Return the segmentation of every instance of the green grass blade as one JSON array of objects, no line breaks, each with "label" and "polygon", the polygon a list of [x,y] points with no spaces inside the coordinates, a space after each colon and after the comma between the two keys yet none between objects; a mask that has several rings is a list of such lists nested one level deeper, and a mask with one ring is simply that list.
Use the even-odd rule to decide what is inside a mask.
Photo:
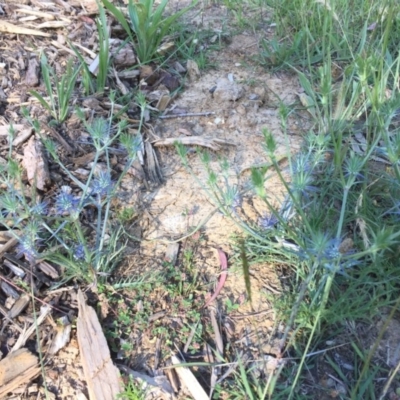
[{"label": "green grass blade", "polygon": [[40,103],[42,106],[52,113],[53,113],[53,109],[52,108],[49,104],[38,92],[34,90],[30,90],[30,92],[29,93],[33,95]]},{"label": "green grass blade", "polygon": [[131,29],[123,13],[115,6],[107,0],[102,0],[102,1],[104,5],[117,20],[121,25],[124,29],[130,38],[132,42],[134,42],[133,35],[132,37]]}]

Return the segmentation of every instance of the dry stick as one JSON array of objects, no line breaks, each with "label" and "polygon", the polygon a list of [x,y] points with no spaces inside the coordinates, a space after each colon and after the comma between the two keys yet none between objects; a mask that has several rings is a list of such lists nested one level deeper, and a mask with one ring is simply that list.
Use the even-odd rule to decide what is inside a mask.
[{"label": "dry stick", "polygon": [[263,310],[257,312],[245,314],[233,314],[229,315],[229,318],[236,319],[242,319],[246,318],[257,317],[266,314],[272,313],[274,311],[272,310]]},{"label": "dry stick", "polygon": [[169,119],[183,117],[203,116],[215,115],[215,112],[200,112],[198,113],[183,113],[172,115],[167,115],[159,116],[160,119]]}]

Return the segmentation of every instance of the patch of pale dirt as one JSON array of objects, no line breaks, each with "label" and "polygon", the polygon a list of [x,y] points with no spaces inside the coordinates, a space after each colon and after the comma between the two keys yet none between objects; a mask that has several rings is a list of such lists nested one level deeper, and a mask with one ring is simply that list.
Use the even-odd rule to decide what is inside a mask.
[{"label": "patch of pale dirt", "polygon": [[[172,138],[181,136],[180,128],[192,135],[222,139],[232,144],[212,156],[211,167],[216,171],[220,171],[218,158],[226,158],[230,164],[229,179],[231,184],[238,184],[241,191],[247,188],[249,183],[249,171],[241,172],[250,166],[269,162],[263,149],[263,140],[262,129],[266,128],[271,131],[278,145],[277,154],[296,153],[301,143],[298,126],[293,122],[289,128],[291,135],[288,140],[282,132],[277,106],[277,97],[285,104],[290,104],[296,101],[296,97],[300,90],[297,79],[290,76],[275,77],[258,67],[245,65],[241,57],[237,57],[236,48],[243,48],[254,39],[243,34],[231,38],[235,46],[234,50],[229,46],[218,53],[215,58],[219,65],[217,69],[204,72],[197,81],[187,83],[186,88],[174,103],[175,107],[188,113],[215,112],[210,116],[179,118],[159,121],[155,127],[156,135],[160,138]],[[174,239],[184,235],[192,228],[199,225],[215,208],[212,201],[196,180],[181,165],[175,150],[170,148],[160,149],[159,156],[160,162],[165,178],[165,183],[149,196],[146,208],[151,217],[150,227],[142,233],[146,239],[164,238]],[[224,248],[230,254],[229,244],[233,234],[239,232],[238,228],[228,219],[219,213],[215,213],[202,229],[210,245]],[[246,216],[255,223],[267,210],[263,202],[256,198],[246,198],[242,207]],[[203,165],[194,150],[189,156],[189,165],[197,179],[206,184],[207,174]],[[267,191],[274,200],[281,198],[284,192],[282,186],[273,173],[269,172],[271,177],[266,184]],[[159,241],[141,243],[141,254],[162,255],[166,245]],[[234,279],[235,285],[228,279],[227,290],[236,292],[242,280]],[[257,278],[263,280],[263,274],[270,274],[267,268],[261,269]],[[218,262],[215,267],[218,272]]]},{"label": "patch of pale dirt", "polygon": [[[201,72],[201,76],[195,81],[187,82],[185,89],[173,103],[174,107],[183,113],[215,113],[208,116],[175,118],[157,121],[154,132],[159,139],[181,137],[183,131],[187,135],[222,139],[230,144],[220,151],[212,153],[211,167],[219,173],[219,158],[226,158],[230,165],[228,181],[232,184],[237,184],[241,192],[249,187],[249,166],[270,162],[263,149],[263,129],[267,128],[273,135],[278,145],[277,155],[296,153],[301,143],[300,128],[294,121],[290,121],[288,138],[283,134],[278,111],[278,99],[288,105],[296,101],[296,97],[300,90],[297,79],[289,75],[275,76],[256,66],[249,64],[244,49],[254,49],[255,37],[242,34],[232,38],[231,44],[212,56],[217,68]],[[131,256],[131,262],[136,259],[138,268],[143,268],[143,261],[155,268],[155,260],[163,259],[168,245],[164,240],[176,239],[183,236],[206,219],[216,207],[197,181],[207,182],[207,173],[194,148],[189,151],[189,165],[197,180],[183,168],[174,148],[159,149],[158,155],[165,181],[159,188],[145,196],[145,216],[141,223],[142,237],[150,241],[141,241],[139,253]],[[232,268],[233,261],[229,260],[230,269],[227,281],[216,302],[221,323],[229,325],[232,332],[232,343],[252,359],[264,359],[281,356],[277,338],[281,335],[280,327],[276,327],[268,296],[278,296],[281,288],[278,273],[273,266],[266,264],[251,265],[250,280],[253,301],[249,302],[241,268]],[[233,254],[232,237],[242,232],[228,219],[217,211],[202,227],[201,232],[206,241],[198,251],[196,259],[196,267],[207,275],[210,282],[217,281],[221,267],[214,247],[222,248],[230,258]],[[243,196],[241,210],[248,221],[255,223],[267,212],[265,204],[258,198],[248,193]],[[273,202],[277,204],[285,196],[282,185],[274,172],[270,170],[266,188]],[[153,364],[154,339],[141,337],[139,353],[149,354],[147,365]],[[224,314],[224,301],[229,298],[233,304],[241,304],[238,310],[230,316]]]}]

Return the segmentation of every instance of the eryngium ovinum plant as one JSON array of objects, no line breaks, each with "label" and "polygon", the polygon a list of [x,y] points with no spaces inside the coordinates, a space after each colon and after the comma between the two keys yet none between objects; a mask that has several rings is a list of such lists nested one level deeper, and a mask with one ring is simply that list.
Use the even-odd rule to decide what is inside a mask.
[{"label": "eryngium ovinum plant", "polygon": [[[41,137],[43,143],[48,153],[66,175],[73,182],[74,190],[69,186],[60,186],[53,199],[41,200],[33,187],[30,194],[22,181],[22,171],[17,162],[11,159],[11,146],[7,164],[1,166],[0,177],[4,189],[0,196],[0,224],[18,238],[18,253],[32,264],[40,260],[47,260],[55,263],[63,268],[63,282],[74,277],[77,281],[96,285],[98,276],[107,276],[117,264],[125,245],[121,228],[111,221],[110,214],[111,200],[115,197],[121,181],[135,160],[138,147],[138,139],[126,133],[126,123],[122,122],[112,125],[112,108],[109,119],[94,119],[91,123],[87,123],[82,112],[77,111],[90,136],[88,143],[92,144],[95,150],[95,156],[86,182],[82,182],[72,174],[59,158],[54,142],[47,138]],[[121,151],[126,151],[126,161],[124,169],[120,175],[113,180],[109,148],[117,143]],[[22,112],[33,126],[36,133],[40,137],[40,127],[38,121],[30,119],[27,109]],[[91,210],[95,210],[92,224],[87,221],[83,223],[83,214]],[[106,165],[106,169],[99,169],[100,156],[102,165]],[[12,143],[12,129],[9,142]]]},{"label": "eryngium ovinum plant", "polygon": [[[309,334],[303,354],[307,354],[315,334],[324,322],[334,323],[344,318],[344,314],[330,312],[327,308],[333,284],[339,279],[352,283],[370,264],[379,269],[383,265],[387,265],[399,255],[396,247],[400,234],[397,227],[400,213],[400,177],[398,165],[400,150],[400,134],[396,130],[390,133],[390,139],[385,140],[386,147],[380,150],[380,155],[386,154],[394,167],[389,170],[381,169],[377,172],[371,168],[370,159],[378,140],[373,141],[366,154],[356,154],[351,147],[343,144],[343,136],[323,132],[319,133],[311,132],[306,136],[302,149],[295,155],[289,157],[288,173],[283,173],[279,164],[280,158],[277,154],[277,144],[272,134],[264,128],[264,150],[271,161],[272,169],[251,169],[251,187],[253,194],[262,199],[269,211],[264,215],[260,215],[258,221],[245,220],[240,212],[241,201],[248,190],[239,191],[239,185],[232,185],[228,179],[229,166],[226,160],[220,162],[220,171],[216,171],[211,167],[212,155],[199,151],[199,157],[207,173],[207,179],[204,183],[194,174],[190,166],[187,150],[180,144],[176,145],[182,163],[223,214],[234,221],[245,232],[245,250],[249,261],[267,261],[293,269],[295,286],[282,340],[282,353],[293,344],[294,335],[288,335],[294,329],[307,330]],[[268,191],[268,178],[277,174],[287,195],[279,207],[273,206],[278,203],[273,190]],[[371,119],[383,123],[375,125],[377,131],[389,125],[394,113],[389,112],[383,116],[371,115]],[[287,127],[287,110],[283,105],[280,111],[283,130]],[[303,319],[299,318],[300,311]]]}]

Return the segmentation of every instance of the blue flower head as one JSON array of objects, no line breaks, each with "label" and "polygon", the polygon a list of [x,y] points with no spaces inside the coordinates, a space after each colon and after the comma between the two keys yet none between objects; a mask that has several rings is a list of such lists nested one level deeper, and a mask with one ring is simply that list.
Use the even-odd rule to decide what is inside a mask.
[{"label": "blue flower head", "polygon": [[19,243],[16,249],[17,249],[17,255],[18,257],[22,255],[24,255],[26,259],[30,262],[33,262],[37,257],[37,253],[35,243],[36,242],[32,241],[30,237],[26,235],[24,235],[19,238]]},{"label": "blue flower head", "polygon": [[37,203],[30,208],[30,211],[32,214],[41,216],[42,215],[46,215],[48,210],[48,203],[47,201],[43,201]]},{"label": "blue flower head", "polygon": [[292,182],[290,183],[290,187],[294,194],[304,196],[305,200],[310,200],[310,195],[318,192],[319,191],[318,187],[314,186],[314,180],[312,176],[309,172],[304,171],[300,171],[292,176]]},{"label": "blue flower head", "polygon": [[38,236],[41,230],[38,224],[33,221],[29,221],[27,225],[26,225],[24,229],[24,233],[19,239],[19,243],[17,247],[17,252],[18,256],[24,255],[29,262],[33,262],[38,256],[38,247],[42,239]]},{"label": "blue flower head", "polygon": [[340,245],[343,243],[342,239],[334,238],[331,237],[327,234],[319,232],[312,236],[314,237],[306,240],[306,248],[301,250],[298,255],[299,255],[301,259],[306,260],[313,258],[320,263],[325,268],[332,271],[333,270],[340,273],[349,268],[359,264],[359,261],[349,258],[355,251],[353,249],[344,252]]},{"label": "blue flower head", "polygon": [[69,187],[62,187],[61,192],[57,195],[55,205],[57,214],[63,215],[64,213],[73,214],[78,212],[78,207],[80,202],[80,198],[75,196],[71,194],[71,191]]},{"label": "blue flower head", "polygon": [[99,195],[101,197],[108,195],[112,192],[114,186],[114,182],[112,181],[111,176],[109,172],[103,172],[103,171],[99,173],[97,178],[93,180],[92,187],[92,193],[95,194]]},{"label": "blue flower head", "polygon": [[75,260],[82,260],[85,258],[85,254],[84,247],[82,244],[78,244],[74,247],[74,251],[73,256]]},{"label": "blue flower head", "polygon": [[271,214],[264,214],[264,216],[260,218],[258,222],[262,229],[267,230],[274,228],[277,223],[279,222],[275,215]]}]

